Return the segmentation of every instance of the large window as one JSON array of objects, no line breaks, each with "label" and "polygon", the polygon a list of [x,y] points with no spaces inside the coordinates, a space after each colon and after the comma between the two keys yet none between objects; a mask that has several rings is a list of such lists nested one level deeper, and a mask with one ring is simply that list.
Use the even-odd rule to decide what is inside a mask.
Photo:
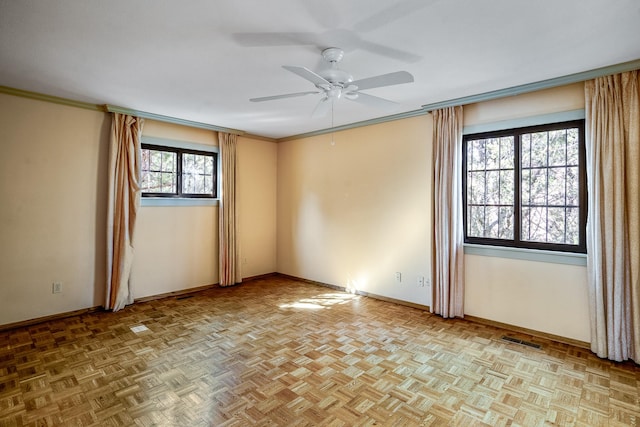
[{"label": "large window", "polygon": [[143,197],[171,197],[194,198],[217,198],[217,153],[200,151],[187,149],[146,144],[142,144],[141,184]]},{"label": "large window", "polygon": [[463,167],[465,242],[472,243],[542,249],[570,252],[586,252],[585,235],[586,211],[585,158],[584,143],[584,120],[469,135],[463,137],[464,153]]}]

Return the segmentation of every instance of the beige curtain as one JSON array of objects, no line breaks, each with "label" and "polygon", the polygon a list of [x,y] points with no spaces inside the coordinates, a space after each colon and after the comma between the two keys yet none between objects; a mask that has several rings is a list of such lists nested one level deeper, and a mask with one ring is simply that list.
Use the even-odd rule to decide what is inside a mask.
[{"label": "beige curtain", "polygon": [[139,185],[141,148],[140,139],[144,120],[132,116],[114,113],[112,120],[109,161],[109,178],[107,224],[107,272],[105,309],[116,311],[133,302],[133,295],[130,288],[130,275],[133,257],[133,247],[135,223],[138,209],[140,205],[140,189]]},{"label": "beige curtain", "polygon": [[238,232],[238,222],[236,193],[237,159],[236,151],[237,143],[237,135],[218,132],[221,161],[221,191],[219,215],[219,262],[220,286],[230,286],[242,282],[240,255],[240,244]]},{"label": "beige curtain", "polygon": [[433,111],[434,130],[433,135],[434,188],[432,256],[432,298],[431,311],[444,317],[464,317],[464,278],[462,192],[462,126],[463,108],[459,106]]},{"label": "beige curtain", "polygon": [[586,111],[586,144],[588,192],[589,196],[587,230],[588,273],[591,325],[591,348],[598,356],[618,361],[631,359],[640,364],[640,101],[640,76],[638,71],[598,78],[585,84]]}]

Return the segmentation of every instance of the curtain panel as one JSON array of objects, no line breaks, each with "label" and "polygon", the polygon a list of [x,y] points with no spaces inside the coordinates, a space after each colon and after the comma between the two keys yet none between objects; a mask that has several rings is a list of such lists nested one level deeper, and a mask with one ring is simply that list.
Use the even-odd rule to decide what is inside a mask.
[{"label": "curtain panel", "polygon": [[432,258],[432,298],[431,311],[446,318],[464,316],[464,279],[462,193],[462,146],[463,108],[459,106],[433,111],[433,147],[434,179]]},{"label": "curtain panel", "polygon": [[591,326],[591,348],[598,356],[616,361],[633,360],[640,364],[640,100],[640,72],[634,71],[600,78],[585,83],[586,120],[587,184],[589,198],[587,228],[587,260]]},{"label": "curtain panel", "polygon": [[110,142],[108,189],[107,234],[107,267],[106,290],[104,307],[109,310],[117,311],[134,301],[130,281],[130,276],[134,253],[134,233],[137,214],[140,204],[141,191],[139,186],[141,149],[140,141],[144,120],[136,117],[113,112]]},{"label": "curtain panel", "polygon": [[219,215],[219,286],[231,286],[242,282],[240,254],[240,242],[238,232],[238,220],[236,190],[237,168],[237,135],[220,132],[218,133],[221,161],[221,191]]}]

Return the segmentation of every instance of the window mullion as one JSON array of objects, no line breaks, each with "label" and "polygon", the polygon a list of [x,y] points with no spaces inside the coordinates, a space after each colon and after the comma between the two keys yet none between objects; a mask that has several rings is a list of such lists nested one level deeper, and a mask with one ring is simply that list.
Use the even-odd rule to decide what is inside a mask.
[{"label": "window mullion", "polygon": [[484,148],[484,152],[483,177],[484,183],[483,196],[483,236],[487,236],[487,153],[486,140],[485,142]]},{"label": "window mullion", "polygon": [[514,243],[519,244],[521,240],[521,162],[521,136],[518,132],[513,135],[514,143],[514,209]]},{"label": "window mullion", "polygon": [[176,162],[177,160],[176,171],[177,171],[176,178],[176,192],[178,196],[181,196],[183,191],[182,190],[182,162],[183,162],[182,158],[183,152],[181,151],[177,151],[177,155]]},{"label": "window mullion", "polygon": [[546,176],[545,197],[545,241],[549,241],[549,213],[550,205],[549,196],[549,192],[550,166],[550,156],[549,135],[549,131],[545,132],[546,138],[546,163],[545,172]]},{"label": "window mullion", "polygon": [[567,220],[568,210],[567,205],[568,207],[567,192],[568,188],[567,184],[568,174],[568,133],[565,128],[564,135],[564,199],[563,201],[564,207],[563,211],[564,215],[564,221],[563,236],[565,241],[567,241]]}]

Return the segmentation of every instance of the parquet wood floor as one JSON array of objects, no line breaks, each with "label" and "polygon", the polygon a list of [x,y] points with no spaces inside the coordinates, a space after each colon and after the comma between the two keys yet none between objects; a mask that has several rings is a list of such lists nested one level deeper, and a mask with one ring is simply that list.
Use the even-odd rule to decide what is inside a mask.
[{"label": "parquet wood floor", "polygon": [[[136,304],[116,313],[94,313],[0,332],[0,426],[334,426],[529,426],[560,425],[593,426],[640,425],[640,366],[603,361],[584,349],[524,336],[517,337],[543,345],[540,350],[500,340],[506,331],[461,320],[445,320],[419,310],[333,290],[276,276],[225,289],[211,289],[183,299],[171,298]],[[150,330],[134,333],[130,327],[144,325]]]}]

